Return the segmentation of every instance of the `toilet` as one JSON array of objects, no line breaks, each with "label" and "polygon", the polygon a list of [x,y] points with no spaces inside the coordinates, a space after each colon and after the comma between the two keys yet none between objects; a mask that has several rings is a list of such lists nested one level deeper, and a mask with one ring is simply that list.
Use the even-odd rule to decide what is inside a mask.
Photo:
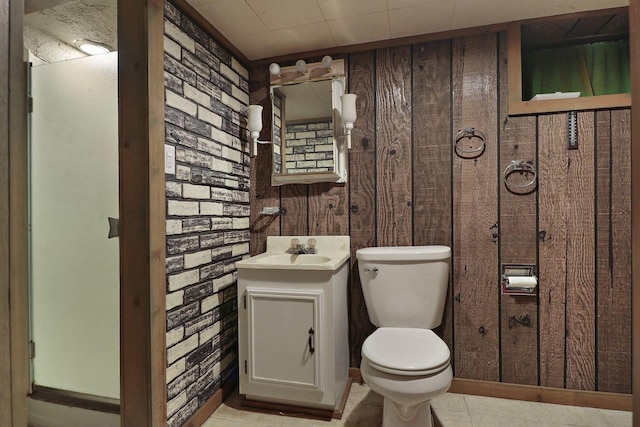
[{"label": "toilet", "polygon": [[442,320],[449,279],[449,264],[451,249],[446,246],[408,246],[404,247],[376,247],[359,249],[356,253],[364,298],[371,322],[378,327],[364,342],[362,348],[362,360],[360,368],[363,379],[371,389],[384,397],[383,427],[417,426],[429,427],[433,425],[430,404],[431,399],[446,392],[449,388],[453,375],[450,363],[450,352],[445,342],[432,331]]}]

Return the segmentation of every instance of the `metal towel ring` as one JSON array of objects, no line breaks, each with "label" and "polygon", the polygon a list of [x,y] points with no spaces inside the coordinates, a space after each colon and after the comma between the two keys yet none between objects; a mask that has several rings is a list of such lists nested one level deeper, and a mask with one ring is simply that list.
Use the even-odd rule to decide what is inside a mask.
[{"label": "metal towel ring", "polygon": [[[535,184],[537,180],[537,172],[534,166],[532,161],[513,160],[505,169],[503,173],[503,180],[508,189],[521,189],[529,187]],[[531,180],[523,184],[517,184],[509,183],[508,177],[515,172],[526,173],[531,173],[533,176]]]},{"label": "metal towel ring", "polygon": [[[459,157],[467,159],[472,159],[478,157],[483,154],[486,146],[485,135],[480,131],[472,127],[468,128],[464,128],[457,133],[454,145],[454,150]],[[482,143],[479,147],[471,150],[466,150],[459,147],[459,142],[464,138],[470,139],[475,137],[480,139]]]}]

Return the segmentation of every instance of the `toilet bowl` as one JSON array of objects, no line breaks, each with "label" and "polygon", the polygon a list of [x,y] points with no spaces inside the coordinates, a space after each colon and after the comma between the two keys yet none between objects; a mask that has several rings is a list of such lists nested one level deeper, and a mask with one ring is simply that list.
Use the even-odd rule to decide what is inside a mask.
[{"label": "toilet bowl", "polygon": [[431,399],[446,392],[450,385],[453,376],[450,364],[450,353],[445,343],[431,330],[412,328],[379,328],[365,340],[362,349],[362,360],[360,368],[363,379],[372,390],[384,397],[383,427],[417,426],[432,427],[430,404]]},{"label": "toilet bowl", "polygon": [[362,350],[361,375],[371,389],[384,397],[383,427],[433,427],[430,404],[431,399],[446,392],[449,388],[453,376],[450,364],[450,352],[446,344],[431,330],[441,323],[449,277],[449,263],[451,248],[444,246],[384,247],[359,249],[356,253],[363,292],[371,323],[379,327],[363,343]]}]

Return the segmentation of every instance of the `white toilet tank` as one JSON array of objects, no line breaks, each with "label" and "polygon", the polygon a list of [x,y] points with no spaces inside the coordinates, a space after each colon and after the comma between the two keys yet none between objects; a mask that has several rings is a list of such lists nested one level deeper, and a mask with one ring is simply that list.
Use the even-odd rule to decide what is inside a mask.
[{"label": "white toilet tank", "polygon": [[449,262],[452,250],[446,246],[400,246],[398,247],[376,247],[359,249],[356,253],[364,298],[371,322],[378,327],[409,327],[431,329],[441,325],[449,279]]}]

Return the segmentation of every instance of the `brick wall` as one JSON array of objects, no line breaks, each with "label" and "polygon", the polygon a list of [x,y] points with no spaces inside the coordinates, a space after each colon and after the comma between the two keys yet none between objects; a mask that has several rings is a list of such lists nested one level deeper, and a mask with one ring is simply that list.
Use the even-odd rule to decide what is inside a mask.
[{"label": "brick wall", "polygon": [[176,172],[166,175],[167,293],[167,413],[169,426],[180,426],[227,381],[234,381],[237,374],[237,332],[236,271],[233,264],[249,252],[249,160],[246,150],[246,107],[248,103],[248,71],[212,38],[168,1],[165,5],[165,143],[175,147]]},{"label": "brick wall", "polygon": [[286,137],[285,160],[287,173],[323,172],[333,170],[333,151],[334,147],[332,139],[333,135],[333,128],[331,120],[323,122],[319,122],[298,124],[286,124]]},{"label": "brick wall", "polygon": [[273,137],[272,139],[273,149],[273,173],[279,174],[283,172],[282,167],[282,127],[281,129],[282,121],[282,104],[283,100],[281,92],[276,89],[273,94],[273,103],[272,107],[273,117],[273,124],[272,122],[273,129],[272,133]]}]

